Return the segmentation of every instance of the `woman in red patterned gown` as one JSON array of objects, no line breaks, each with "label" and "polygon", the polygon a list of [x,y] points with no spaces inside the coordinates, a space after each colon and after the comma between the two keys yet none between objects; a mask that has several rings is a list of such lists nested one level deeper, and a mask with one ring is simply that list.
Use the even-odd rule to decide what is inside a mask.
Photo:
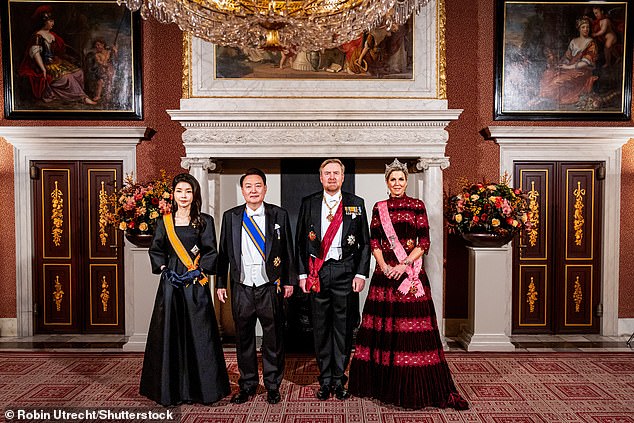
[{"label": "woman in red patterned gown", "polygon": [[371,224],[371,246],[377,265],[373,274],[363,313],[361,326],[357,334],[355,352],[350,366],[349,379],[349,392],[360,397],[371,397],[386,403],[407,408],[419,409],[429,406],[444,408],[467,409],[469,404],[458,394],[445,358],[439,332],[428,279],[422,266],[422,255],[428,251],[430,245],[428,221],[423,201],[405,196],[408,173],[406,165],[396,160],[386,167],[386,180],[390,194],[387,201],[377,203],[373,210]]}]

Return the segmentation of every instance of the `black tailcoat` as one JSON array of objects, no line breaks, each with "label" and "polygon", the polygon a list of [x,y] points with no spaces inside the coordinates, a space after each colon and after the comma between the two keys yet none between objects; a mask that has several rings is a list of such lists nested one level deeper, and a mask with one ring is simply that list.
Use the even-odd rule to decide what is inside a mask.
[{"label": "black tailcoat", "polygon": [[[353,332],[359,323],[359,294],[352,291],[352,281],[356,274],[368,277],[370,264],[369,230],[364,200],[353,194],[342,192],[343,216],[341,241],[342,255],[339,261],[328,260],[319,272],[321,289],[320,293],[311,293],[311,302],[316,356],[320,372],[319,380],[321,385],[345,385],[346,379],[344,373],[350,357]],[[310,256],[319,257],[323,235],[321,231],[321,222],[323,195],[323,190],[304,198],[299,213],[296,235],[296,264],[298,274],[308,274]]]},{"label": "black tailcoat", "polygon": [[242,229],[242,221],[246,205],[241,205],[228,210],[223,215],[218,257],[216,289],[228,288],[227,277],[231,283],[231,294],[232,312],[236,330],[236,338],[238,365],[240,372],[239,384],[241,389],[250,390],[258,386],[258,372],[255,333],[256,320],[259,319],[263,329],[262,350],[264,384],[267,389],[278,389],[284,372],[284,351],[283,338],[284,324],[283,301],[283,289],[278,293],[274,283],[279,279],[280,287],[297,284],[293,255],[292,236],[288,214],[285,209],[264,202],[265,218],[265,266],[269,283],[259,287],[247,286],[241,283]]}]

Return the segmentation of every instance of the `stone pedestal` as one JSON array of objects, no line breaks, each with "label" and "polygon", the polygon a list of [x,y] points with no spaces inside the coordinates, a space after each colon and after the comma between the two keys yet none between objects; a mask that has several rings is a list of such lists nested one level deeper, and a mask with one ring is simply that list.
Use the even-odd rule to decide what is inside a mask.
[{"label": "stone pedestal", "polygon": [[510,342],[511,304],[511,270],[512,254],[510,244],[497,248],[489,248],[467,247],[469,252],[469,321],[459,341],[468,351],[514,351],[516,347]]},{"label": "stone pedestal", "polygon": [[144,351],[147,338],[149,325],[159,280],[159,275],[155,275],[151,273],[151,267],[147,248],[142,248],[134,247],[128,248],[126,245],[126,254],[125,258],[126,268],[126,334],[129,338],[128,342],[123,346],[124,351]]}]

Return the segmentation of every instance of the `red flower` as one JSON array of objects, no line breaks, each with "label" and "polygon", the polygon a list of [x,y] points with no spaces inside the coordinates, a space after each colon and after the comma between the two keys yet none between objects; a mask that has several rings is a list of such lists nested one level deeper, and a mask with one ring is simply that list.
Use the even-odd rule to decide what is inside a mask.
[{"label": "red flower", "polygon": [[154,196],[151,200],[152,204],[155,205],[155,206],[159,204],[159,199],[155,197]]}]

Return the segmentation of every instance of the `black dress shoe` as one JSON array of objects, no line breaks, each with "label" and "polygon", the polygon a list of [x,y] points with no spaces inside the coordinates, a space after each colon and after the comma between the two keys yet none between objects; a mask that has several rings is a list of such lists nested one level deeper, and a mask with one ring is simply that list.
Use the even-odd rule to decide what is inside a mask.
[{"label": "black dress shoe", "polygon": [[338,400],[345,400],[351,397],[351,395],[343,386],[339,385],[334,388],[334,392],[335,396]]},{"label": "black dress shoe", "polygon": [[322,385],[318,391],[317,390],[316,396],[318,399],[323,401],[328,400],[331,394],[331,389],[329,385]]},{"label": "black dress shoe", "polygon": [[267,393],[267,402],[270,404],[276,404],[280,402],[281,401],[281,397],[280,393],[278,389],[269,389]]},{"label": "black dress shoe", "polygon": [[234,394],[231,399],[230,402],[236,404],[241,404],[246,402],[256,393],[256,389],[250,389],[246,390],[244,389],[240,389],[238,393]]}]

